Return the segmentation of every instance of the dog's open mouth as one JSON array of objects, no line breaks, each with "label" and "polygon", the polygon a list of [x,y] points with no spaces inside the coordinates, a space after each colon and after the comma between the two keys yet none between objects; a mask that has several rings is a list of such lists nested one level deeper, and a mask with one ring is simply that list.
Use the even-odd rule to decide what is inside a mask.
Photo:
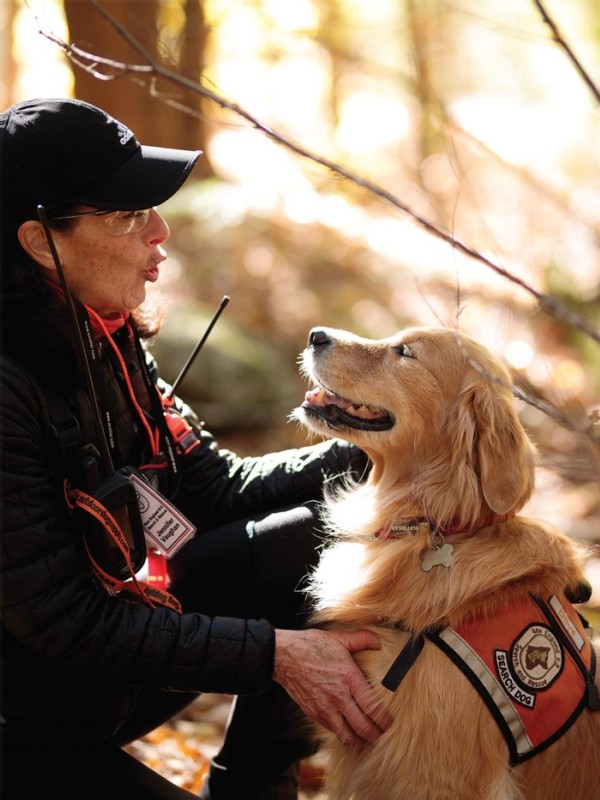
[{"label": "dog's open mouth", "polygon": [[394,419],[391,413],[382,408],[364,404],[358,404],[344,398],[321,387],[318,387],[306,393],[302,408],[307,415],[319,418],[332,428],[347,427],[368,431],[380,431],[390,429],[394,424]]}]

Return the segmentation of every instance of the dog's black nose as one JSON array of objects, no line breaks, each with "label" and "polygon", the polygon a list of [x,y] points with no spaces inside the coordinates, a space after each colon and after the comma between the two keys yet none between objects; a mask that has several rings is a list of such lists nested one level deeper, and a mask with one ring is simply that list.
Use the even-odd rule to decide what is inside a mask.
[{"label": "dog's black nose", "polygon": [[313,328],[310,332],[308,341],[308,345],[315,348],[323,347],[328,345],[331,341],[330,337],[326,330],[319,328]]}]

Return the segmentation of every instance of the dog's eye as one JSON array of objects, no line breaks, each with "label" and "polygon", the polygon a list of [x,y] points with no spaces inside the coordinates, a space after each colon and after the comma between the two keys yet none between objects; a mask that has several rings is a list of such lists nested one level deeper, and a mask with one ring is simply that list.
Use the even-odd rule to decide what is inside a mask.
[{"label": "dog's eye", "polygon": [[416,358],[413,352],[409,346],[405,344],[401,344],[393,348],[396,353],[400,356],[410,358]]}]

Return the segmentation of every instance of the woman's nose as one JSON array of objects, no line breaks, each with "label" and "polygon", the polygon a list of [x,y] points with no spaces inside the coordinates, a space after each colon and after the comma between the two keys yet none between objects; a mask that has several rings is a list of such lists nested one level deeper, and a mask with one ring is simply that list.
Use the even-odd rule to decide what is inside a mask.
[{"label": "woman's nose", "polygon": [[170,235],[170,230],[167,224],[156,208],[151,208],[150,218],[146,226],[145,230],[152,244],[162,244],[163,242],[167,241]]}]

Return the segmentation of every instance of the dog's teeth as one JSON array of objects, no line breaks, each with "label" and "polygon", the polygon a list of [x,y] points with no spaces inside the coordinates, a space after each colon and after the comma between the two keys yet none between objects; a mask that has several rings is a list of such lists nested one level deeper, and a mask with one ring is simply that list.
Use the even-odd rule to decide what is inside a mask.
[{"label": "dog's teeth", "polygon": [[305,396],[305,400],[311,404],[320,406],[325,405],[326,394],[325,390],[319,388],[315,388],[315,389],[308,391]]},{"label": "dog's teeth", "polygon": [[381,411],[373,407],[364,404],[358,405],[355,404],[348,409],[348,411],[356,416],[367,419],[372,419],[377,418],[381,416]]}]

